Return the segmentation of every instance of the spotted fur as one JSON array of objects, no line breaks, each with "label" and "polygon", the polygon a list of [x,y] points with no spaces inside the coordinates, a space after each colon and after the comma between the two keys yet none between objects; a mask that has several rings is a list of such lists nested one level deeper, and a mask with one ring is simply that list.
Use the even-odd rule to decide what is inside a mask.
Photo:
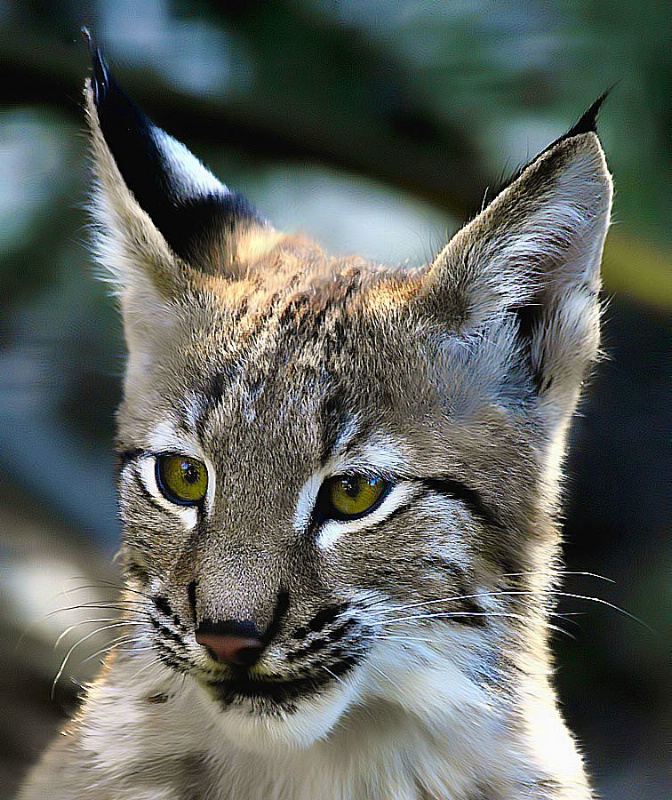
[{"label": "spotted fur", "polygon": [[[276,231],[131,104],[99,58],[86,94],[95,176],[94,213],[99,226],[97,252],[119,297],[129,350],[124,400],[119,413],[120,503],[125,530],[122,552],[128,589],[123,596],[133,640],[112,649],[99,679],[88,689],[84,704],[29,779],[20,798],[62,800],[585,800],[592,797],[578,750],[557,709],[548,645],[560,537],[557,519],[560,475],[567,429],[598,342],[599,264],[610,213],[611,183],[593,126],[579,126],[541,154],[424,268],[408,270],[326,255],[310,240]],[[392,486],[373,512],[355,520],[320,519],[313,508],[326,478],[351,472],[381,476]],[[160,494],[152,464],[166,451],[198,458],[208,467],[209,489],[198,507],[177,507]],[[232,620],[259,634],[263,655],[252,667],[220,664],[194,637],[198,627],[223,631]]]}]

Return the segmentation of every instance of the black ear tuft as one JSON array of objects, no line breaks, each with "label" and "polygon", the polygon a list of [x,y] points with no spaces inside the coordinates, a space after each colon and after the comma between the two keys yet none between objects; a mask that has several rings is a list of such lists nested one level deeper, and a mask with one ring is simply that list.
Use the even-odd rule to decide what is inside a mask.
[{"label": "black ear tuft", "polygon": [[612,86],[606,90],[596,99],[575,124],[564,134],[554,141],[530,161],[518,167],[510,177],[502,181],[495,192],[495,196],[500,193],[514,182],[520,177],[527,167],[554,147],[560,143],[570,138],[584,133],[597,132],[596,127],[598,113],[605,100],[611,92],[614,87]]},{"label": "black ear tuft", "polygon": [[82,35],[87,42],[92,60],[93,71],[92,78],[92,87],[94,94],[94,100],[97,107],[105,98],[107,92],[109,79],[107,65],[89,29],[85,25],[81,29]]},{"label": "black ear tuft", "polygon": [[231,231],[241,223],[256,220],[263,223],[254,209],[243,196],[232,192],[214,177],[187,148],[153,123],[136,103],[122,90],[88,31],[83,29],[91,52],[93,67],[91,84],[101,132],[127,187],[164,237],[175,253],[185,260],[197,263],[214,237]]},{"label": "black ear tuft", "polygon": [[554,144],[564,140],[584,133],[597,132],[597,119],[598,113],[605,100],[612,90],[613,86],[603,92],[590,106],[570,130],[557,140]]}]

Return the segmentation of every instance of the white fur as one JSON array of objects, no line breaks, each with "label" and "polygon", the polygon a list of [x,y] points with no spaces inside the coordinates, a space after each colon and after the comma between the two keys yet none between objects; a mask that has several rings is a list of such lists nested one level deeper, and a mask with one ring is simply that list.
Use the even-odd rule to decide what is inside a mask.
[{"label": "white fur", "polygon": [[[439,623],[419,632],[417,626],[408,627],[409,640],[405,646],[394,640],[382,641],[358,671],[315,699],[301,701],[297,713],[281,718],[251,716],[244,708],[222,710],[196,682],[176,675],[159,664],[147,669],[147,655],[137,653],[131,670],[128,662],[122,680],[95,687],[89,694],[83,740],[85,748],[96,755],[91,780],[114,779],[136,761],[149,761],[184,751],[184,731],[189,730],[189,749],[205,753],[221,784],[216,797],[240,800],[374,800],[420,800],[419,785],[431,796],[466,800],[473,774],[489,775],[493,785],[520,778],[525,768],[525,753],[512,748],[498,722],[498,712],[488,694],[469,679],[467,672],[481,662],[483,643],[478,632],[455,631]],[[160,691],[171,698],[161,707],[149,706],[143,699]],[[120,800],[134,800],[139,794],[120,790],[114,796]],[[559,729],[559,746],[567,749]]]},{"label": "white fur", "polygon": [[190,152],[186,146],[168,134],[160,128],[153,126],[152,134],[157,144],[169,163],[171,174],[178,184],[180,193],[190,197],[215,194],[226,194],[230,193],[227,187],[223,184]]},{"label": "white fur", "polygon": [[414,493],[413,487],[407,483],[399,483],[392,488],[379,507],[372,512],[358,519],[348,521],[328,520],[321,525],[316,542],[318,547],[326,550],[336,544],[341,537],[354,534],[380,522],[386,518],[411,497]]}]

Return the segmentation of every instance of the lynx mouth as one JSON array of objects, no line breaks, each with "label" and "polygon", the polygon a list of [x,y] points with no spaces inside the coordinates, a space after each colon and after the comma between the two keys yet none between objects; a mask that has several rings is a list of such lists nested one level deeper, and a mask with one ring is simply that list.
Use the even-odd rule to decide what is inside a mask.
[{"label": "lynx mouth", "polygon": [[321,692],[330,685],[340,681],[352,670],[361,659],[360,655],[352,654],[328,665],[316,665],[309,671],[290,678],[257,678],[245,670],[241,670],[234,677],[208,681],[208,687],[214,694],[218,702],[224,707],[240,704],[251,700],[255,710],[276,708],[277,710],[294,711],[297,702],[311,697]]}]

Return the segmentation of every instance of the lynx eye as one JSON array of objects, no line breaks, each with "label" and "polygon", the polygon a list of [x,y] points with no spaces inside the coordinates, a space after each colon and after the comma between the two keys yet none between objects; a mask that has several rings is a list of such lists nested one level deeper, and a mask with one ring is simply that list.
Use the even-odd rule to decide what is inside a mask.
[{"label": "lynx eye", "polygon": [[375,510],[381,503],[387,494],[391,486],[390,482],[382,478],[364,474],[347,474],[332,477],[326,481],[321,491],[320,513],[325,518],[330,518],[343,521],[357,519]]},{"label": "lynx eye", "polygon": [[168,500],[179,505],[196,505],[203,499],[206,493],[208,484],[208,475],[206,467],[202,462],[189,456],[173,454],[159,455],[156,459],[156,478],[159,489]]}]

